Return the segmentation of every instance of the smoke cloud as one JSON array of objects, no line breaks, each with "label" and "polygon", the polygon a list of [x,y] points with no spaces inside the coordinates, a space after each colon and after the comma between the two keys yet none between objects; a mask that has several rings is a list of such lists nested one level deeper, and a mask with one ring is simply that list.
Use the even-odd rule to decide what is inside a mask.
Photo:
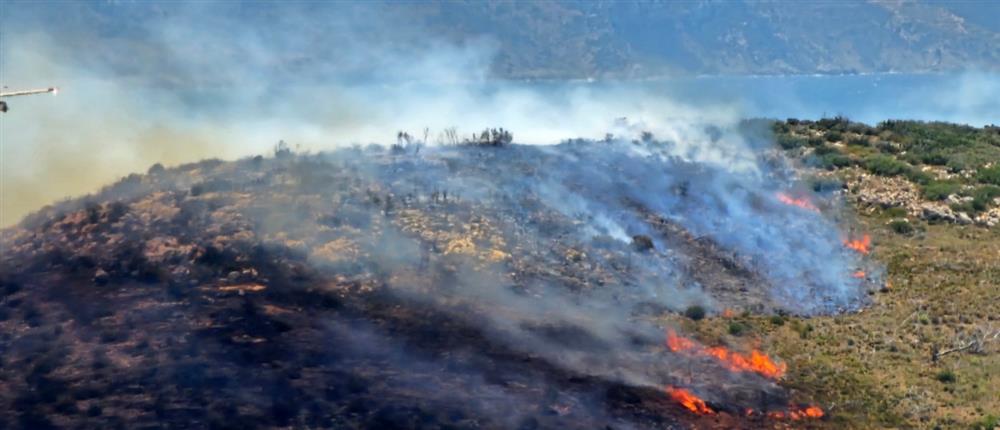
[{"label": "smoke cloud", "polygon": [[154,163],[173,165],[209,157],[229,158],[266,152],[282,139],[302,149],[323,150],[354,143],[386,142],[399,129],[440,141],[444,132],[452,129],[462,138],[485,127],[503,127],[515,131],[519,143],[552,144],[570,137],[600,137],[613,130],[616,119],[626,117],[658,135],[686,143],[683,134],[693,132],[689,124],[734,122],[740,113],[733,104],[696,109],[627,85],[538,85],[500,81],[489,78],[495,41],[480,39],[454,43],[412,30],[390,9],[352,5],[269,7],[252,8],[230,3],[172,3],[170,7],[124,3],[104,4],[13,3],[4,5],[1,66],[4,84],[20,88],[59,86],[58,97],[37,96],[11,99],[12,111],[2,117],[3,149],[3,225],[10,225],[30,211],[60,199],[89,192],[126,174],[143,171]]}]

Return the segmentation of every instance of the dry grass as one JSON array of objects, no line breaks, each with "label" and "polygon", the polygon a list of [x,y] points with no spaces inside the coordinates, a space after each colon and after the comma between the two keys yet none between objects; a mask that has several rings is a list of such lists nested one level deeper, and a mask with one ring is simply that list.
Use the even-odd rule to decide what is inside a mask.
[{"label": "dry grass", "polygon": [[795,390],[800,401],[814,401],[826,409],[830,418],[823,423],[833,428],[994,428],[1000,409],[1000,341],[988,345],[984,354],[957,352],[934,360],[935,348],[948,349],[978,328],[1000,329],[1000,289],[1000,230],[967,226],[918,224],[918,234],[907,236],[896,234],[885,225],[885,219],[877,214],[862,220],[871,231],[875,244],[874,256],[888,265],[889,290],[874,294],[873,305],[856,314],[804,319],[743,315],[729,319],[720,317],[692,324],[703,338],[739,343],[726,332],[733,320],[751,328],[744,336],[759,339],[762,348],[783,359],[790,369],[783,384]]}]

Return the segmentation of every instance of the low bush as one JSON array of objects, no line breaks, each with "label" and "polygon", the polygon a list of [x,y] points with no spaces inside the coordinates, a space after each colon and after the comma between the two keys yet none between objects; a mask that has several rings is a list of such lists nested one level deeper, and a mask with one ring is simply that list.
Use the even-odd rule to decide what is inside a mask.
[{"label": "low bush", "polygon": [[869,140],[864,137],[855,137],[847,140],[847,145],[851,146],[855,146],[866,147],[870,145]]},{"label": "low bush", "polygon": [[949,370],[944,370],[937,373],[935,377],[939,382],[946,383],[951,383],[955,382],[957,378],[953,372]]},{"label": "low bush", "polygon": [[1000,186],[1000,163],[988,168],[983,168],[979,170],[976,176],[978,181],[982,183]]},{"label": "low bush", "polygon": [[684,311],[684,315],[689,318],[696,321],[703,319],[705,317],[706,313],[705,309],[702,306],[694,305],[689,307]]},{"label": "low bush", "polygon": [[880,155],[875,155],[864,158],[864,167],[872,173],[883,176],[894,176],[906,174],[911,170],[911,166],[890,156]]},{"label": "low bush", "polygon": [[977,211],[984,211],[993,205],[993,200],[998,197],[1000,197],[1000,186],[992,185],[985,185],[976,188],[971,194],[973,198],[971,203],[973,208]]},{"label": "low bush", "polygon": [[898,234],[905,235],[913,234],[914,228],[908,220],[902,219],[900,220],[893,220],[888,224],[891,230]]},{"label": "low bush", "polygon": [[741,336],[748,331],[749,331],[749,327],[745,324],[735,321],[731,321],[728,326],[728,331],[730,335],[737,336]]},{"label": "low bush", "polygon": [[953,181],[946,181],[932,180],[922,187],[922,193],[925,199],[938,201],[946,199],[949,195],[954,194],[959,192],[961,188],[961,184]]},{"label": "low bush", "polygon": [[786,150],[790,150],[804,146],[808,143],[806,139],[800,137],[783,134],[778,136],[777,141],[780,147]]}]

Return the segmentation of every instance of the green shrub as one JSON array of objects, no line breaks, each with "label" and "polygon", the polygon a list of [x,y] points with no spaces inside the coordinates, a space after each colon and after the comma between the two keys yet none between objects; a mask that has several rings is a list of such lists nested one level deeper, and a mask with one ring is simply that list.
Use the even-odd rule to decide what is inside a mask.
[{"label": "green shrub", "polygon": [[831,130],[842,132],[850,125],[849,119],[843,116],[839,115],[833,118],[822,118],[816,122],[817,126],[822,129]]},{"label": "green shrub", "polygon": [[950,173],[960,173],[968,168],[968,164],[964,160],[956,158],[950,158],[946,164]]},{"label": "green shrub", "polygon": [[909,180],[913,182],[921,185],[925,185],[929,183],[934,180],[933,176],[927,173],[920,170],[914,168],[910,168],[905,175]]},{"label": "green shrub", "polygon": [[926,153],[920,154],[920,161],[925,164],[934,165],[944,166],[948,164],[950,160],[947,156],[939,152],[932,152],[930,153]]},{"label": "green shrub", "polygon": [[956,381],[956,375],[952,371],[948,370],[944,370],[937,373],[935,377],[939,382],[946,383],[952,383]]},{"label": "green shrub", "polygon": [[896,154],[900,152],[900,149],[895,145],[887,141],[879,141],[875,146],[879,151],[890,154]]},{"label": "green shrub", "polygon": [[997,164],[991,167],[980,169],[977,174],[977,180],[982,183],[996,185],[1000,186],[1000,164]]},{"label": "green shrub", "polygon": [[837,131],[831,131],[827,133],[824,137],[827,142],[836,142],[840,141],[844,138],[843,137],[841,133]]},{"label": "green shrub", "polygon": [[789,150],[801,147],[806,145],[807,143],[806,139],[799,137],[788,135],[783,134],[778,136],[777,141],[780,147],[786,150]]},{"label": "green shrub", "polygon": [[866,147],[870,145],[868,139],[864,137],[856,137],[848,139],[846,143],[850,146],[857,146]]},{"label": "green shrub", "polygon": [[833,170],[836,168],[846,167],[852,165],[852,160],[845,155],[838,153],[833,153],[829,154],[826,154],[818,158],[817,166],[829,170]]},{"label": "green shrub", "polygon": [[961,188],[961,184],[953,181],[946,181],[932,180],[922,187],[922,193],[924,197],[929,200],[934,200],[938,201],[946,199],[949,195],[957,193]]},{"label": "green shrub", "polygon": [[971,428],[974,430],[992,430],[1000,427],[1000,415],[987,415],[980,421]]},{"label": "green shrub", "polygon": [[976,210],[975,206],[971,200],[966,202],[957,203],[949,205],[949,206],[953,211],[958,212],[964,212],[968,214],[973,215],[980,212]]},{"label": "green shrub", "polygon": [[972,207],[978,211],[984,211],[993,205],[993,199],[1000,196],[1000,186],[990,185],[985,185],[976,188],[971,194],[972,199]]},{"label": "green shrub", "polygon": [[684,311],[684,315],[689,318],[696,321],[703,319],[705,317],[706,313],[705,309],[702,306],[694,305],[689,307]]},{"label": "green shrub", "polygon": [[905,208],[899,207],[892,207],[884,210],[883,214],[889,217],[898,218],[902,218],[906,216],[907,212]]},{"label": "green shrub", "polygon": [[889,223],[889,228],[898,234],[907,235],[913,233],[914,229],[913,225],[907,220],[904,219],[900,220],[894,220]]},{"label": "green shrub", "polygon": [[835,178],[826,178],[818,177],[810,179],[809,183],[814,192],[819,193],[824,193],[844,189],[844,183],[842,180]]},{"label": "green shrub", "polygon": [[895,176],[908,173],[911,169],[909,165],[890,156],[880,155],[875,155],[864,158],[864,167],[871,172],[878,175],[887,176]]},{"label": "green shrub", "polygon": [[736,336],[740,336],[749,331],[749,327],[741,322],[731,321],[728,326],[728,331],[730,335]]},{"label": "green shrub", "polygon": [[819,137],[809,137],[811,138],[807,139],[807,144],[812,147],[820,147],[824,145],[825,143],[823,139]]}]

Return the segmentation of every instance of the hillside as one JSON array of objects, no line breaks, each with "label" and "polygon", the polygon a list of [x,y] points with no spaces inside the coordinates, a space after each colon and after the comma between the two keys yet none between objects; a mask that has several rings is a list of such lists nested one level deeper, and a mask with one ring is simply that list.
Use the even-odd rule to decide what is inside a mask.
[{"label": "hillside", "polygon": [[[150,168],[88,196],[49,206],[3,232],[0,382],[0,426],[5,428],[134,427],[159,423],[169,427],[460,428],[787,428],[957,427],[988,428],[996,424],[998,369],[995,284],[1000,230],[984,221],[961,223],[868,202],[870,168],[885,178],[933,190],[916,166],[955,165],[956,199],[989,185],[996,131],[943,124],[892,122],[873,127],[838,119],[816,121],[744,122],[738,130],[714,129],[700,148],[727,147],[736,131],[746,138],[750,154],[731,146],[722,160],[691,152],[644,132],[636,139],[574,140],[550,147],[512,145],[502,132],[458,145],[425,146],[401,134],[397,145],[348,148],[321,154],[296,154],[280,144],[271,156]],[[871,156],[888,157],[908,168],[884,173]],[[849,162],[821,162],[836,147]],[[915,196],[924,204],[939,196],[925,191]],[[996,201],[980,200],[986,206],[975,217],[996,208]],[[773,129],[784,149],[771,146]],[[841,143],[865,137],[869,145]]]},{"label": "hillside", "polygon": [[[673,143],[647,140],[572,141],[553,147],[509,145],[501,139],[436,148],[414,143],[298,155],[278,146],[273,157],[204,162],[130,176],[94,195],[58,204],[34,214],[3,235],[4,347],[2,421],[20,427],[141,425],[150,422],[335,427],[590,428],[597,422],[616,427],[771,427],[822,416],[821,408],[785,384],[786,364],[765,354],[771,345],[737,337],[703,344],[661,317],[685,313],[693,319],[733,313],[818,315],[858,310],[881,285],[881,267],[843,244],[836,226],[817,214],[781,203],[774,192],[791,192],[796,184],[779,169],[767,175],[674,157]],[[703,397],[701,415],[686,411],[680,394]],[[781,161],[763,153],[752,165],[762,168]],[[461,392],[465,403],[456,406],[453,393]]]}]

